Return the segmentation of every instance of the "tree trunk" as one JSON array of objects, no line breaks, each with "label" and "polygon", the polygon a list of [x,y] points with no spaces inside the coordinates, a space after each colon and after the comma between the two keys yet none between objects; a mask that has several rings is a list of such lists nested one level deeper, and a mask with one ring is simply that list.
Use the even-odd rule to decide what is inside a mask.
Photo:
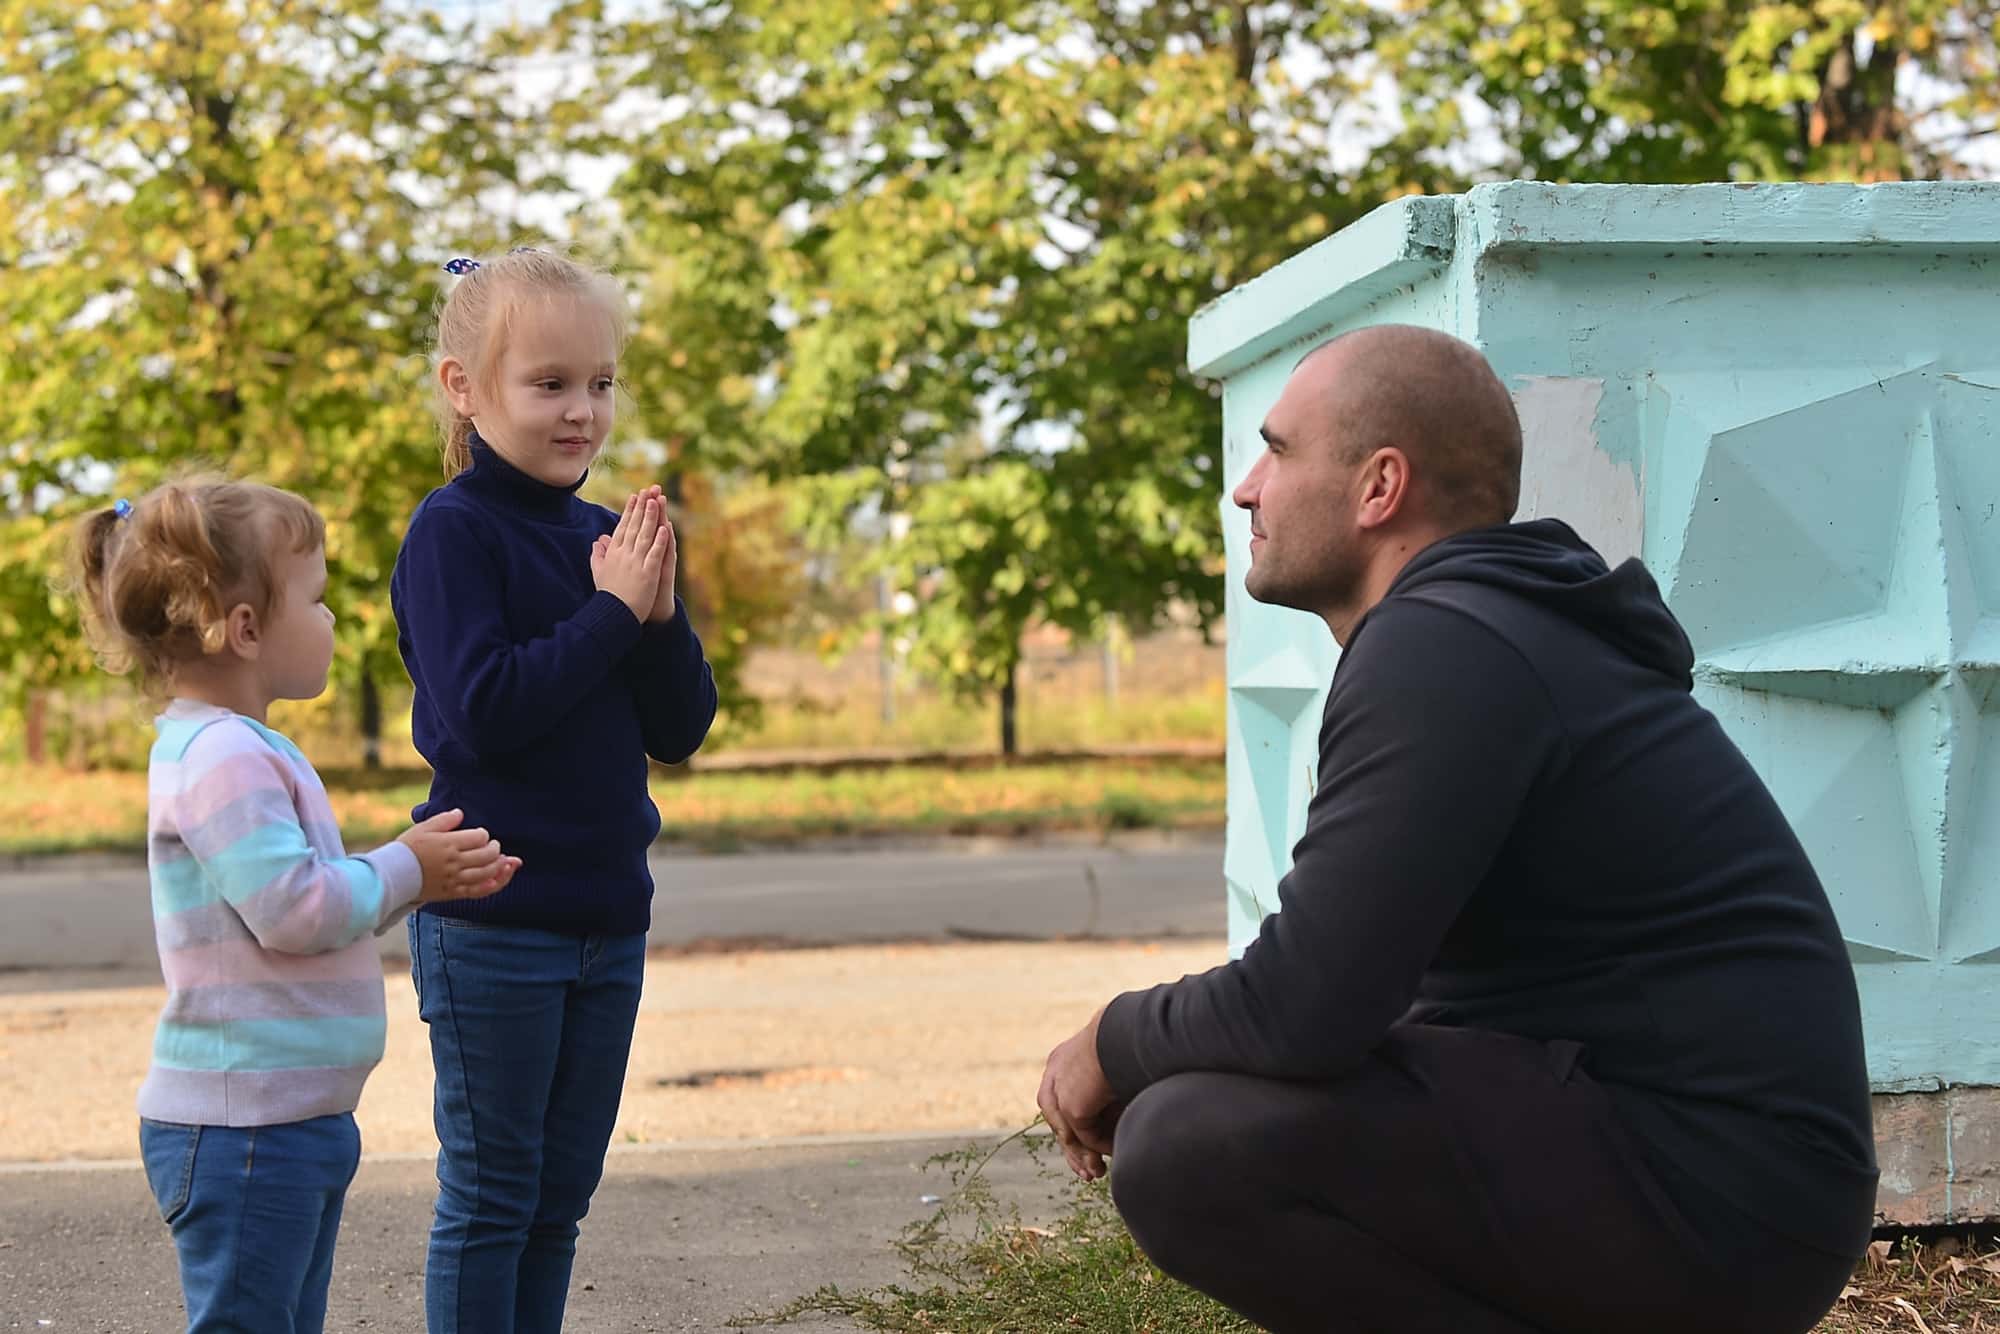
[{"label": "tree trunk", "polygon": [[1017,729],[1017,688],[1018,664],[1010,664],[1005,681],[999,693],[1001,754],[1010,759],[1018,756]]},{"label": "tree trunk", "polygon": [[372,673],[364,668],[360,679],[359,722],[363,745],[363,765],[368,771],[381,768],[381,705],[378,688]]},{"label": "tree trunk", "polygon": [[1895,100],[1895,76],[1900,60],[1900,49],[1887,42],[1876,44],[1865,63],[1860,60],[1852,37],[1833,50],[1820,74],[1820,90],[1807,116],[1806,137],[1814,175],[1867,182],[1903,179],[1908,173],[1904,142],[1905,119]]},{"label": "tree trunk", "polygon": [[878,574],[876,578],[877,606],[880,622],[878,633],[878,670],[879,718],[886,725],[894,723],[896,716],[894,639],[888,619],[893,600],[886,575]]},{"label": "tree trunk", "polygon": [[36,689],[27,695],[25,710],[25,748],[27,761],[38,766],[47,761],[47,733],[46,729],[47,703],[46,693]]},{"label": "tree trunk", "polygon": [[1116,709],[1119,692],[1119,646],[1116,622],[1109,622],[1105,627],[1101,644],[1103,692],[1107,706]]}]

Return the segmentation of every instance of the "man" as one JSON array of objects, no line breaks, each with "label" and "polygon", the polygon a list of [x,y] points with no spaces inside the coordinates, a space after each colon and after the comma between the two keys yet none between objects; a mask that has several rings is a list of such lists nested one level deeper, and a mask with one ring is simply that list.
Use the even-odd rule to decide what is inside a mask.
[{"label": "man", "polygon": [[1301,361],[1261,429],[1267,446],[1232,497],[1251,517],[1249,594],[1320,615],[1343,648],[1322,721],[1316,790],[1274,913],[1239,961],[1115,1000],[1051,1054],[1038,1100],[1074,1171],[1095,1178],[1113,1155],[1112,1195],[1139,1243],[1161,1267],[1273,1331],[1805,1332],[1831,1305],[1870,1237],[1876,1176],[1856,988],[1835,921],[1811,865],[1759,778],[1691,692],[1692,650],[1642,565],[1608,566],[1561,522],[1506,523],[1517,505],[1522,437],[1508,392],[1474,348],[1434,331],[1381,325],[1325,343]]}]

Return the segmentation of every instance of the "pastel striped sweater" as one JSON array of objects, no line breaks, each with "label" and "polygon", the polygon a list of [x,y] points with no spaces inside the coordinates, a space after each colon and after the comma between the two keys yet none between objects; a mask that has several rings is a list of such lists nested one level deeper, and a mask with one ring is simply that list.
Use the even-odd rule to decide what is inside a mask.
[{"label": "pastel striped sweater", "polygon": [[294,743],[266,726],[217,706],[177,698],[157,719],[149,773],[149,864],[156,933],[168,998],[156,1031],[152,1065],[137,1099],[140,1116],[164,1122],[242,1127],[283,1123],[354,1110],[365,1079],[383,1055],[386,1026],[382,965],[373,938],[406,913],[421,889],[421,867],[408,847],[395,841],[362,856],[346,856],[323,785]]}]

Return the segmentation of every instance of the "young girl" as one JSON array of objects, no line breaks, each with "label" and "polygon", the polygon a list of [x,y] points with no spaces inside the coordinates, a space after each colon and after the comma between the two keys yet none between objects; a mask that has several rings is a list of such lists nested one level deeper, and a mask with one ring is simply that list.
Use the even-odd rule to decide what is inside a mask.
[{"label": "young girl", "polygon": [[657,486],[631,497],[618,515],[576,497],[614,422],[616,369],[625,334],[623,296],[609,279],[548,251],[523,249],[487,261],[453,260],[457,282],[441,306],[435,356],[448,481],[414,512],[390,583],[401,651],[414,683],[413,738],[436,775],[418,818],[455,806],[500,835],[526,864],[507,891],[485,900],[427,907],[408,926],[421,1016],[431,1026],[439,1187],[427,1266],[426,1310],[432,1334],[541,1334],[561,1327],[577,1238],[616,1118],[639,999],[653,885],[645,858],[660,826],[647,786],[647,760],[684,761],[704,739],[717,703],[709,665],[675,590],[676,546]]},{"label": "young girl", "polygon": [[417,902],[463,901],[504,888],[519,865],[480,829],[459,830],[460,811],[441,811],[380,849],[346,857],[323,787],[298,747],[265,724],[273,700],[315,698],[324,689],[333,647],[320,516],[301,498],[269,487],[234,481],[185,480],[91,516],[82,525],[79,586],[93,635],[113,670],[135,669],[144,686],[167,696],[150,762],[149,861],[157,939],[168,996],[139,1100],[141,1154],[162,1214],[176,1241],[190,1332],[253,1330],[305,1334],[322,1329],[338,1221],[360,1154],[354,1112],[364,1080],[385,1049],[384,988],[375,937]]}]

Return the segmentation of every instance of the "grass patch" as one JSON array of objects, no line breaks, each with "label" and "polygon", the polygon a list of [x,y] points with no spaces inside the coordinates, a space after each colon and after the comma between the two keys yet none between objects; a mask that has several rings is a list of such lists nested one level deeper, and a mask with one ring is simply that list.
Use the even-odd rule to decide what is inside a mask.
[{"label": "grass patch", "polygon": [[905,765],[824,772],[800,769],[777,773],[707,773],[655,786],[666,837],[700,842],[724,836],[753,840],[856,833],[1001,834],[1057,829],[1219,827],[1224,807],[1224,765],[1218,760],[1130,761],[1034,762],[964,769],[943,765]]},{"label": "grass patch", "polygon": [[[872,1292],[850,1292],[830,1284],[776,1311],[737,1317],[731,1326],[782,1325],[810,1316],[844,1316],[868,1329],[912,1334],[999,1334],[1017,1331],[1115,1331],[1119,1334],[1251,1334],[1258,1328],[1163,1274],[1141,1254],[1116,1213],[1105,1182],[1080,1183],[1068,1174],[1048,1137],[1022,1132],[995,1149],[978,1144],[930,1160],[949,1171],[950,1187],[932,1215],[909,1226],[897,1244],[908,1274],[907,1281]],[[1062,1209],[1056,1221],[1045,1227],[1028,1224],[1017,1206],[998,1201],[984,1176],[984,1166],[1000,1151],[1028,1152],[1040,1175],[1054,1184]]]},{"label": "grass patch", "polygon": [[[731,722],[723,727],[715,749],[731,752],[912,748],[922,750],[989,750],[998,747],[998,707],[991,701],[964,701],[934,693],[901,700],[894,720],[884,721],[866,696],[825,702],[802,696],[769,700],[755,726]],[[1016,721],[1021,746],[1028,751],[1192,742],[1221,745],[1226,729],[1226,696],[1220,676],[1212,682],[1179,691],[1129,691],[1114,705],[1091,693],[1026,688]]]},{"label": "grass patch", "polygon": [[[746,1314],[729,1322],[733,1326],[782,1325],[813,1316],[845,1317],[868,1329],[903,1334],[1010,1334],[1061,1329],[1081,1334],[1249,1334],[1259,1328],[1158,1271],[1138,1249],[1115,1211],[1105,1182],[1080,1183],[1068,1174],[1050,1138],[1023,1131],[995,1148],[975,1144],[930,1160],[949,1172],[950,1188],[931,1216],[908,1226],[895,1246],[906,1269],[906,1280],[867,1292],[827,1285],[775,1311]],[[1991,1235],[1877,1241],[1816,1334],[1872,1334],[1880,1330],[1922,1334],[2000,1334],[2000,1257]],[[1045,1226],[1031,1225],[1016,1206],[999,1201],[983,1175],[985,1167],[1002,1152],[1025,1152],[1051,1187],[1057,1218]]]},{"label": "grass patch", "polygon": [[[1020,763],[966,768],[932,764],[821,771],[803,767],[779,772],[718,772],[656,776],[652,793],[662,812],[662,838],[712,847],[835,835],[1011,834],[1055,830],[1220,827],[1224,808],[1224,766],[1220,759]],[[144,841],[146,782],[144,774],[123,772],[75,773],[55,767],[0,767],[0,854],[24,855],[90,851],[140,851]],[[327,771],[324,779],[347,845],[359,849],[393,837],[408,825],[408,811],[426,795],[428,778],[419,771]]]}]

